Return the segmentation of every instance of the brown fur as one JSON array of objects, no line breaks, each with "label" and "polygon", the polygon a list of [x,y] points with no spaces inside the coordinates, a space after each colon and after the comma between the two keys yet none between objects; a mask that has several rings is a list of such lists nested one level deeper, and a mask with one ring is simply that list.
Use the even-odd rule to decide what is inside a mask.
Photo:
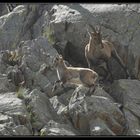
[{"label": "brown fur", "polygon": [[96,81],[98,78],[98,74],[94,71],[90,69],[86,68],[74,67],[68,67],[66,66],[62,57],[63,56],[60,56],[56,57],[53,63],[54,63],[54,67],[56,68],[57,72],[58,78],[63,84],[67,82],[69,83],[73,83],[77,85],[81,85],[81,84],[86,86],[89,87],[94,86],[96,82]]},{"label": "brown fur", "polygon": [[121,65],[125,72],[128,79],[129,74],[122,60],[118,54],[113,44],[110,42],[106,40],[102,40],[101,31],[99,27],[98,31],[93,27],[90,25],[92,27],[93,31],[94,32],[88,32],[90,36],[89,43],[86,45],[85,50],[85,55],[88,65],[89,68],[93,68],[93,70],[95,66],[99,66],[104,62],[106,63],[108,71],[109,71],[112,78],[113,78],[112,76],[111,69],[108,63],[109,59],[112,57],[114,57],[120,65]]}]

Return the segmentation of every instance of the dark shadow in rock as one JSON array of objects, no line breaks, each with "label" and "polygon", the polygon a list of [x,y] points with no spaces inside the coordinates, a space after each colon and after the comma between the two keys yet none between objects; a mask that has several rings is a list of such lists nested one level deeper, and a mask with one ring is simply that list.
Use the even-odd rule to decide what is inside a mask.
[{"label": "dark shadow in rock", "polygon": [[52,88],[53,91],[51,96],[55,96],[55,95],[59,96],[67,92],[72,89],[75,89],[77,86],[73,84],[64,84],[63,88],[61,85],[60,87],[60,83],[56,83],[55,85],[55,89],[53,90]]},{"label": "dark shadow in rock", "polygon": [[66,48],[65,46],[64,55],[64,59],[68,61],[68,62],[74,66],[78,66],[87,67],[87,64],[86,59],[81,56],[80,55],[80,54],[77,47],[72,44],[73,43],[68,42]]}]

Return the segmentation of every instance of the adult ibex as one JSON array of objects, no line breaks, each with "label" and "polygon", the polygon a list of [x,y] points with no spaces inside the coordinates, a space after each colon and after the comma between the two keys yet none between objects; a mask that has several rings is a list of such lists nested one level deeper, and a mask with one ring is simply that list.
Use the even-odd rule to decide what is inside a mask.
[{"label": "adult ibex", "polygon": [[53,64],[57,72],[57,75],[59,80],[56,82],[61,82],[61,84],[68,83],[72,83],[78,85],[83,85],[87,87],[94,87],[96,83],[98,78],[98,74],[94,71],[88,68],[72,67],[67,67],[61,55],[58,56],[54,59]]},{"label": "adult ibex", "polygon": [[112,78],[113,81],[113,78],[110,66],[109,65],[109,59],[112,57],[119,63],[124,70],[126,74],[127,79],[129,77],[129,73],[127,69],[122,60],[118,54],[113,44],[110,42],[106,40],[102,40],[101,29],[101,27],[95,28],[91,25],[89,25],[92,29],[94,31],[90,32],[88,30],[89,37],[90,35],[89,43],[86,45],[85,50],[85,55],[88,65],[88,67],[94,69],[95,66],[98,66],[102,64],[103,63],[105,63],[109,73]]}]

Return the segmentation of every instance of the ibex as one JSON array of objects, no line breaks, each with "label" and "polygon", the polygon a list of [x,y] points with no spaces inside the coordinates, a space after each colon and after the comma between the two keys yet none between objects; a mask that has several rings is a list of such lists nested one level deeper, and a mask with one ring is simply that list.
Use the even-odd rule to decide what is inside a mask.
[{"label": "ibex", "polygon": [[94,71],[88,68],[73,67],[69,67],[65,64],[63,59],[61,55],[60,55],[56,57],[53,62],[53,66],[54,66],[57,72],[57,75],[59,80],[55,81],[57,82],[61,82],[61,84],[70,83],[72,83],[78,85],[83,85],[87,87],[94,87],[96,83],[98,78],[98,74]]},{"label": "ibex", "polygon": [[94,31],[90,32],[88,30],[88,33],[90,37],[89,42],[86,46],[85,49],[85,55],[88,65],[88,67],[94,69],[95,66],[98,66],[102,64],[103,63],[105,63],[109,73],[110,73],[110,75],[113,81],[113,78],[109,64],[109,59],[112,57],[119,63],[124,70],[128,79],[129,75],[129,73],[127,69],[122,60],[118,54],[113,44],[110,42],[106,40],[102,40],[101,31],[101,27],[95,28],[91,25],[89,25],[92,29]]}]

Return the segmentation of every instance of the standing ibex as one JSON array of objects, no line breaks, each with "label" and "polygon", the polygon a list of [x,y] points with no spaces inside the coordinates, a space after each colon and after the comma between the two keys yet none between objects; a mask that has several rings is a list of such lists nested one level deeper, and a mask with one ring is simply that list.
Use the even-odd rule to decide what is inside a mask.
[{"label": "standing ibex", "polygon": [[74,67],[68,67],[66,66],[62,57],[63,56],[58,56],[54,59],[53,64],[53,65],[57,71],[57,75],[59,80],[56,82],[61,82],[61,84],[68,83],[72,83],[77,85],[81,85],[81,84],[87,87],[94,87],[96,83],[98,78],[98,74],[94,71],[90,69],[86,68]]},{"label": "standing ibex", "polygon": [[113,79],[111,71],[109,64],[109,58],[113,57],[113,58],[117,60],[120,65],[121,65],[124,70],[128,79],[129,75],[129,73],[127,69],[117,52],[113,44],[110,42],[106,40],[102,40],[101,32],[101,28],[100,27],[97,29],[95,28],[91,25],[89,25],[92,29],[94,31],[90,32],[88,30],[89,37],[90,35],[89,43],[86,45],[85,50],[85,55],[88,65],[89,68],[93,67],[93,70],[95,66],[98,66],[102,64],[103,62],[106,63],[106,66],[109,72],[110,72],[110,76],[112,77],[112,81]]}]

